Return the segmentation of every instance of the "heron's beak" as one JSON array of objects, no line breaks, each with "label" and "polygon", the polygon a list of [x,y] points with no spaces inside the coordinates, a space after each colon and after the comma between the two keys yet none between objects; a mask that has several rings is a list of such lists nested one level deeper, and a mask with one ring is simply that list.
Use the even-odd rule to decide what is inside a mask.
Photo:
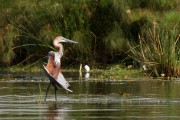
[{"label": "heron's beak", "polygon": [[61,42],[67,42],[74,43],[78,43],[78,42],[71,40],[67,39],[63,37],[61,40]]}]

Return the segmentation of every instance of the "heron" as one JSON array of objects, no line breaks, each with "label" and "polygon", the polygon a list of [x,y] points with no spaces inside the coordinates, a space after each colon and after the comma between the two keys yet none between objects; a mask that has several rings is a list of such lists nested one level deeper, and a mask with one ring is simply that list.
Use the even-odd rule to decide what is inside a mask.
[{"label": "heron", "polygon": [[67,42],[74,43],[78,43],[78,42],[71,40],[68,39],[61,36],[57,36],[53,41],[54,48],[55,47],[60,49],[56,52],[54,51],[50,51],[48,54],[48,61],[47,65],[43,65],[43,69],[45,72],[47,77],[49,78],[50,82],[47,88],[45,96],[44,101],[46,101],[47,95],[51,84],[53,85],[55,93],[55,99],[57,102],[56,90],[57,92],[58,87],[62,87],[66,90],[70,92],[74,92],[71,90],[67,88],[70,86],[70,85],[66,79],[64,77],[61,71],[61,58],[63,55],[64,49],[62,44],[60,43]]}]

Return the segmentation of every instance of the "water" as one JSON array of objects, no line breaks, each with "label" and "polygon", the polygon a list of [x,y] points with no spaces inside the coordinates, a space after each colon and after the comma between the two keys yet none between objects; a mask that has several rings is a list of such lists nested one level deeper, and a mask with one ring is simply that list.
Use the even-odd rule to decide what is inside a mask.
[{"label": "water", "polygon": [[133,79],[126,80],[122,79],[117,81],[113,80],[96,80],[92,74],[90,79],[79,79],[79,73],[66,73],[65,75],[68,80],[70,80],[71,88],[74,92],[72,93],[68,93],[62,89],[58,89],[57,94],[57,102],[55,102],[54,94],[54,90],[52,86],[50,88],[50,92],[48,93],[47,102],[43,102],[45,90],[48,85],[48,80],[43,73],[39,74],[24,74],[0,74],[0,119],[5,120],[34,120],[38,119],[43,120],[73,120],[96,119],[104,119],[102,120],[111,119],[134,120],[138,119],[147,120],[157,119],[162,120],[180,120],[180,80],[170,81],[153,80],[137,79],[131,80]]}]

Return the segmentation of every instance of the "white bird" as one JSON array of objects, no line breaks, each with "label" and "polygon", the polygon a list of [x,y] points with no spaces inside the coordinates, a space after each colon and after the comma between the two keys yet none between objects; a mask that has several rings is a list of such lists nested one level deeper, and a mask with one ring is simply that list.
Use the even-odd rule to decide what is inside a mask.
[{"label": "white bird", "polygon": [[56,92],[57,89],[59,87],[57,86],[62,87],[67,90],[67,91],[72,92],[68,87],[70,86],[68,82],[66,80],[61,72],[61,58],[63,55],[63,44],[62,46],[61,42],[66,42],[77,43],[77,42],[67,39],[61,36],[59,36],[54,39],[53,44],[55,47],[59,48],[59,51],[58,52],[50,51],[48,54],[48,62],[46,66],[43,65],[43,68],[45,72],[47,77],[49,78],[50,82],[47,88],[46,95],[44,100],[46,101],[47,94],[49,90],[50,85],[52,84],[54,86],[55,94],[55,98],[57,101]]},{"label": "white bird", "polygon": [[90,67],[87,65],[84,66],[84,67],[86,71],[86,72],[90,72]]},{"label": "white bird", "polygon": [[147,70],[146,65],[141,66],[144,68],[142,69],[146,71]]}]

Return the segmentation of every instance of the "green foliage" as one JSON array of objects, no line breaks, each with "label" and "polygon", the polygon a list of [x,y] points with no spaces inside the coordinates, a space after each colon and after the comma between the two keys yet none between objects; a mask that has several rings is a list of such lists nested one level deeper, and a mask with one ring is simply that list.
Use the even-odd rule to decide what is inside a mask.
[{"label": "green foliage", "polygon": [[0,60],[3,62],[8,64],[11,63],[12,59],[16,58],[15,57],[15,54],[12,48],[13,47],[15,42],[16,42],[19,35],[15,30],[13,26],[11,24],[7,24],[4,28],[1,29],[1,36],[0,41],[1,45],[0,49],[1,53],[0,52],[1,57]]},{"label": "green foliage", "polygon": [[165,75],[166,77],[179,76],[180,74],[180,62],[179,64],[180,56],[180,49],[179,51],[180,43],[180,36],[176,36],[178,35],[177,29],[173,30],[159,29],[154,26],[154,28],[149,29],[145,32],[147,33],[142,33],[139,40],[140,40],[138,45],[130,43],[131,57],[137,61],[142,65],[140,66],[146,66],[149,72],[151,72],[154,76],[158,76]]},{"label": "green foliage", "polygon": [[[179,2],[178,0],[101,0],[45,0],[47,1],[41,0],[26,1],[20,0],[1,0],[0,9],[0,50],[2,58],[0,58],[0,62],[4,64],[20,65],[29,64],[29,66],[37,64],[40,62],[45,61],[47,54],[50,50],[55,50],[52,45],[52,41],[55,37],[60,35],[73,40],[78,41],[79,45],[65,44],[65,57],[62,59],[65,64],[77,64],[81,63],[83,64],[87,63],[95,65],[97,63],[101,63],[105,64],[110,63],[121,62],[127,59],[128,43],[131,42],[131,51],[134,55],[133,58],[144,63],[148,63],[147,66],[155,66],[150,68],[154,70],[156,75],[164,73],[168,76],[172,76],[178,74],[178,66],[176,62],[172,62],[169,58],[179,61],[177,47],[179,44],[179,39],[178,37],[180,30]],[[175,47],[174,54],[166,54],[170,51],[172,51]],[[126,65],[132,64],[132,61],[127,61]],[[168,69],[173,67],[171,72],[165,71]],[[150,51],[152,54],[145,54]],[[135,46],[139,43],[139,47]],[[158,51],[160,47],[162,50]],[[166,61],[167,57],[169,62]],[[149,45],[145,43],[151,43]],[[155,30],[153,27],[154,24]]]},{"label": "green foliage", "polygon": [[134,9],[137,8],[146,8],[159,11],[165,11],[173,9],[179,4],[178,0],[126,0],[126,4],[130,6],[130,8]]},{"label": "green foliage", "polygon": [[127,48],[126,45],[127,40],[125,38],[121,28],[119,24],[117,23],[115,23],[114,26],[113,30],[108,35],[105,39],[106,46],[107,50],[113,52],[113,51],[122,52],[126,51]]},{"label": "green foliage", "polygon": [[113,79],[120,79],[124,78],[127,79],[136,78],[141,76],[141,72],[139,70],[135,69],[132,68],[132,66],[124,67],[126,66],[118,65],[113,65],[109,68],[107,68],[107,70],[102,72],[99,76],[99,78],[106,79],[107,79],[107,78],[112,80]]},{"label": "green foliage", "polygon": [[[17,11],[24,9],[20,14],[16,14],[16,17],[10,20],[10,24],[15,27],[20,36],[18,41],[15,46],[10,46],[12,52],[12,50],[16,50],[16,54],[21,57],[21,59],[17,61],[17,62],[22,60],[22,58],[24,59],[22,62],[28,63],[36,60],[42,58],[42,57],[47,55],[48,51],[53,50],[54,50],[52,46],[52,41],[55,36],[61,35],[65,37],[70,38],[79,31],[83,30],[83,31],[87,29],[88,26],[87,21],[85,24],[85,20],[81,6],[79,6],[75,5],[82,2],[80,1],[77,3],[75,2],[71,4],[70,5],[71,1],[65,1],[61,2],[53,1],[35,2],[34,0],[30,5],[28,1],[21,1],[17,7],[18,7]],[[15,58],[10,54],[7,55],[12,56],[8,58],[11,59]],[[89,34],[88,32],[87,30],[87,34]],[[51,4],[51,6],[48,5]],[[35,57],[36,59],[33,58]]]},{"label": "green foliage", "polygon": [[179,29],[179,33],[180,31],[180,15],[178,11],[170,11],[165,13],[164,14],[160,21],[162,27],[166,27],[168,29],[176,29],[174,28]]}]

